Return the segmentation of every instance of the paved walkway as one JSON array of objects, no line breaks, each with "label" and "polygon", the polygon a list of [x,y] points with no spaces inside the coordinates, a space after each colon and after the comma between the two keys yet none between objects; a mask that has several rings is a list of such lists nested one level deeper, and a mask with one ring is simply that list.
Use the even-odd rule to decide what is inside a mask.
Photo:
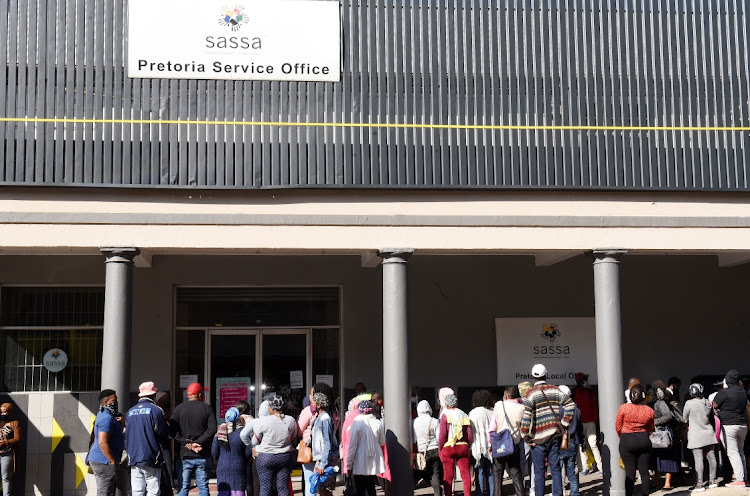
[{"label": "paved walkway", "polygon": [[[594,474],[580,477],[579,488],[580,496],[592,496],[602,494],[602,481],[600,472]],[[750,488],[721,486],[698,493],[702,496],[750,496]],[[669,491],[657,490],[652,492],[651,495],[660,496],[685,496],[691,494],[687,486],[677,486]],[[417,496],[432,496],[433,492],[431,488],[422,484],[413,492]],[[513,486],[506,477],[503,492],[505,496],[513,495]],[[295,480],[293,484],[296,496],[304,496],[301,485],[301,481]],[[459,496],[463,496],[462,482],[457,482],[455,488]],[[344,487],[339,485],[334,492],[334,496],[342,496]],[[551,481],[547,479],[545,494],[551,494]],[[211,496],[217,495],[217,493],[214,480],[211,489]],[[199,494],[196,488],[189,492],[191,496]],[[383,491],[378,488],[378,496],[384,495]],[[636,495],[639,489],[636,485]],[[567,489],[564,496],[568,496]]]}]

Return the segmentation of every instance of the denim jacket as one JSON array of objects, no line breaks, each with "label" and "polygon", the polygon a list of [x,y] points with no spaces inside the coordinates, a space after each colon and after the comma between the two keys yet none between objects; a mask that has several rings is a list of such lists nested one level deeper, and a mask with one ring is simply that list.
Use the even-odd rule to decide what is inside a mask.
[{"label": "denim jacket", "polygon": [[313,461],[316,461],[316,468],[324,468],[329,465],[337,462],[339,457],[339,448],[333,423],[331,416],[326,412],[321,412],[315,420],[312,428],[311,443]]}]

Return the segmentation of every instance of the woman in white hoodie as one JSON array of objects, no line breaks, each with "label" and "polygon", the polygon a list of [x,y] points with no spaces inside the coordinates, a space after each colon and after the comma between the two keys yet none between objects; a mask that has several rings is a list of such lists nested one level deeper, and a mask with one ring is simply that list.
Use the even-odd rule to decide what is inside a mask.
[{"label": "woman in white hoodie", "polygon": [[432,417],[432,409],[428,401],[422,399],[417,406],[417,417],[413,422],[413,439],[416,444],[417,453],[425,455],[425,471],[419,474],[426,480],[429,480],[434,492],[434,496],[441,496],[441,490],[443,482],[442,463],[439,457],[438,443],[439,427],[439,421]]},{"label": "woman in white hoodie", "polygon": [[385,472],[385,464],[382,447],[385,443],[385,436],[381,422],[373,414],[373,406],[371,401],[365,400],[360,402],[358,407],[359,413],[350,428],[350,435],[347,458],[347,467],[348,473],[352,474],[354,479],[354,485],[357,496],[376,496],[376,475]]}]

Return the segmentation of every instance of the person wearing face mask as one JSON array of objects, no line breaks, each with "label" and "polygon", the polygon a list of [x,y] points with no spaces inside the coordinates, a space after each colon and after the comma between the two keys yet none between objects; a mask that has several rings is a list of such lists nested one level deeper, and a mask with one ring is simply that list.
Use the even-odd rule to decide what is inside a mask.
[{"label": "person wearing face mask", "polygon": [[169,438],[169,427],[163,411],[155,402],[155,396],[158,391],[153,382],[147,381],[139,386],[138,403],[129,409],[126,416],[126,430],[125,435],[131,479],[132,496],[160,496],[160,485],[164,460],[162,446]]},{"label": "person wearing face mask", "polygon": [[124,494],[129,493],[129,473],[121,467],[121,461],[124,448],[124,419],[120,413],[116,392],[111,389],[104,389],[99,394],[100,410],[96,417],[92,437],[93,441],[86,459],[93,472],[97,487],[97,496],[114,496],[118,488]]},{"label": "person wearing face mask", "polygon": [[12,405],[9,403],[3,403],[0,407],[0,470],[2,477],[3,496],[8,496],[11,494],[12,480],[15,459],[14,448],[21,439],[21,429],[17,420],[12,420]]},{"label": "person wearing face mask", "polygon": [[585,449],[587,443],[591,451],[595,461],[590,470],[587,468],[582,471],[580,475],[585,475],[591,472],[596,472],[602,465],[601,455],[597,444],[598,434],[597,423],[598,425],[598,409],[596,393],[591,388],[588,381],[590,375],[580,372],[575,374],[576,386],[572,392],[572,399],[578,407],[581,413],[581,421],[586,444],[582,443],[579,445],[580,455],[580,459],[584,461],[587,459]]}]

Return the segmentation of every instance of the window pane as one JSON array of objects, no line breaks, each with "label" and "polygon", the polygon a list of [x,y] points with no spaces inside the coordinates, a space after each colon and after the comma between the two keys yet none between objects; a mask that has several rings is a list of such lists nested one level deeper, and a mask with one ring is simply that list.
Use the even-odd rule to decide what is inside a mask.
[{"label": "window pane", "polygon": [[315,329],[312,331],[313,341],[313,383],[317,381],[318,376],[323,375],[329,375],[333,376],[333,394],[339,404],[340,402],[338,396],[340,389],[339,333],[339,329]]},{"label": "window pane", "polygon": [[[0,356],[2,363],[0,370],[0,387],[4,391],[96,391],[100,389],[102,342],[103,331],[99,329],[68,329],[43,330],[25,329],[0,330]],[[58,348],[64,351],[69,359],[65,368],[59,372],[51,372],[44,367],[42,359],[45,353],[52,348]]]},{"label": "window pane", "polygon": [[52,288],[36,287],[32,288],[12,287],[2,287],[2,309],[0,317],[3,326],[23,327],[40,326],[66,326],[70,327],[89,326],[103,327],[104,297],[104,288]]},{"label": "window pane", "polygon": [[[206,385],[204,374],[205,334],[204,330],[193,330],[189,331],[181,330],[177,330],[176,336],[175,378],[179,389],[180,375],[196,375],[200,384]],[[175,396],[174,401],[175,406],[180,403],[185,399],[186,388],[180,388]]]}]

